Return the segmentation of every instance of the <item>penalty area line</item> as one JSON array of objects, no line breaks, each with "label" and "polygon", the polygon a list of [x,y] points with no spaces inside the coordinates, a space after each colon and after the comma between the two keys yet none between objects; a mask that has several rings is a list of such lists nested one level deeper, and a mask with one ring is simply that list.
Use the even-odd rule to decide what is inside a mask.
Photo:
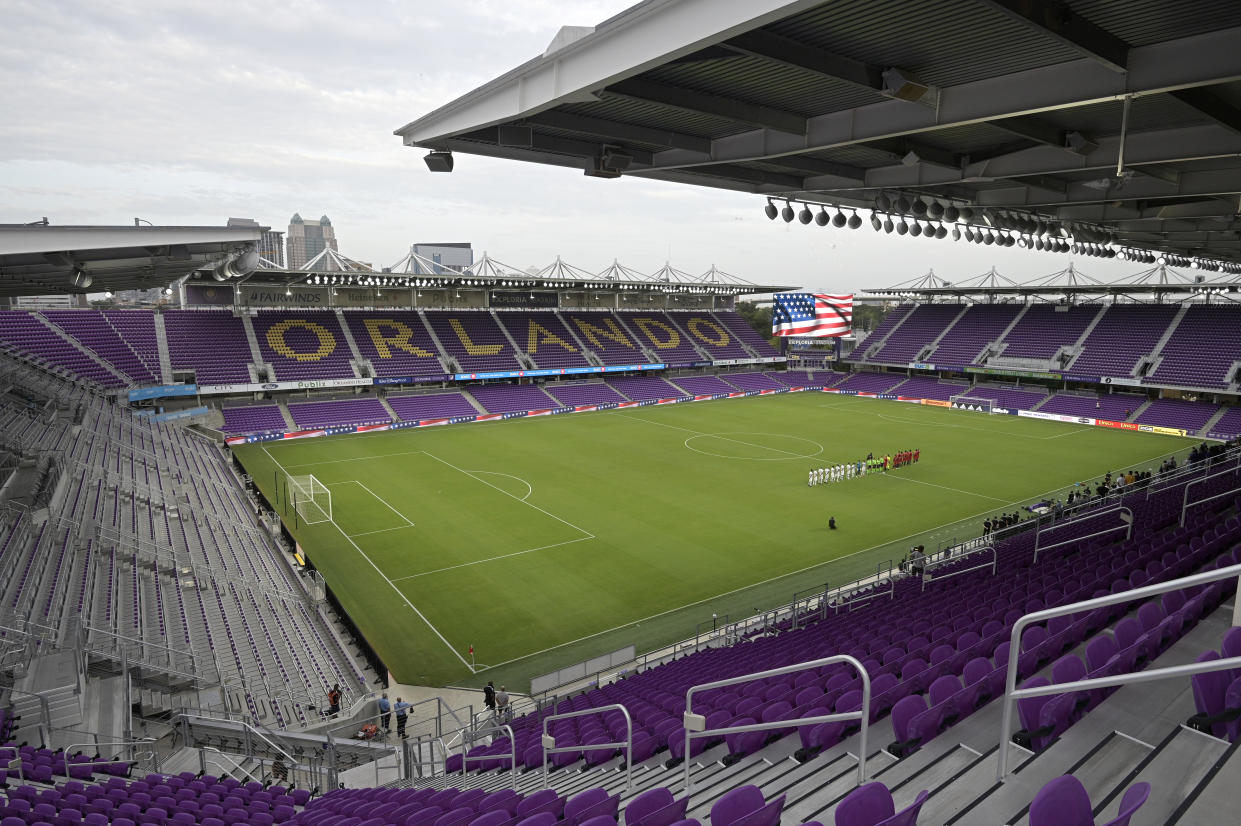
[{"label": "penalty area line", "polygon": [[[434,624],[429,620],[379,567],[373,560],[332,518],[328,520],[341,535],[367,562],[375,571],[393,590],[409,608],[413,611],[467,669],[474,674],[474,669],[471,665],[449,642]],[[287,469],[277,461],[268,453],[269,458],[279,467],[287,473]]]},{"label": "penalty area line", "polygon": [[481,564],[550,549],[593,539],[594,537],[581,536],[577,538],[543,546],[453,565],[396,578],[393,582],[402,581]]}]

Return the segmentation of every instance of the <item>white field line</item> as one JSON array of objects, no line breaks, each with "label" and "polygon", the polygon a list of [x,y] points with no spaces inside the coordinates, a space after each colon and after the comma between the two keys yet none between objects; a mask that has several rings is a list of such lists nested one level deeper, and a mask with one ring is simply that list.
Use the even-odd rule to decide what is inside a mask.
[{"label": "white field line", "polygon": [[[341,535],[368,563],[383,580],[387,582],[403,601],[432,631],[464,666],[473,673],[473,668],[467,660],[453,647],[439,630],[429,620],[387,576],[363,549],[332,519],[331,523]],[[268,453],[269,458],[279,467],[287,473],[287,468],[285,468]]]},{"label": "white field line", "polygon": [[880,473],[875,474],[883,478],[889,478],[931,486],[954,492],[1005,503],[1006,505],[1012,503],[1000,498],[939,484],[911,478],[901,475],[885,473]]},{"label": "white field line", "polygon": [[389,503],[382,497],[370,490],[370,488],[360,481],[354,482],[362,487],[366,492],[386,506],[407,523],[407,526],[412,527],[415,523],[407,518],[404,514],[399,511]]},{"label": "white field line", "polygon": [[584,541],[588,541],[594,537],[583,536],[577,538],[534,548],[467,562],[395,578],[393,582],[402,581],[462,568],[545,550]]},{"label": "white field line", "polygon": [[[647,419],[630,414],[618,413],[622,417],[651,424],[690,433],[699,436],[715,438],[786,455],[792,458],[799,459],[813,458],[805,455],[759,444],[752,443],[722,435],[704,432]],[[769,435],[781,435],[817,444],[817,442],[788,434],[765,434]],[[819,445],[821,454],[823,446]]]},{"label": "white field line", "polygon": [[503,476],[522,483],[527,487],[527,492],[525,496],[519,497],[522,501],[526,500],[533,494],[533,487],[528,481],[521,477],[510,474],[500,472],[492,471],[475,470],[470,472],[474,474],[479,474]]},{"label": "white field line", "polygon": [[429,457],[489,487],[524,504],[557,521],[585,535],[585,538],[593,539],[597,536],[591,532],[572,523],[497,486],[478,476],[426,451],[420,451]]},{"label": "white field line", "polygon": [[402,530],[406,530],[414,526],[412,523],[411,524],[398,526],[389,528],[379,529],[361,532],[350,535],[355,538],[357,537],[366,536],[381,533]]}]

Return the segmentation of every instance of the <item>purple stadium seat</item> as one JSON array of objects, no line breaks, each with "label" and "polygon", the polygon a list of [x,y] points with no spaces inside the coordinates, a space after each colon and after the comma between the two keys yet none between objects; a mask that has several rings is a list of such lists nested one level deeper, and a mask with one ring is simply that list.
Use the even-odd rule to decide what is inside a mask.
[{"label": "purple stadium seat", "polygon": [[689,800],[687,796],[676,801],[671,791],[663,787],[659,787],[643,792],[636,797],[625,807],[624,818],[625,826],[668,826],[684,818]]}]

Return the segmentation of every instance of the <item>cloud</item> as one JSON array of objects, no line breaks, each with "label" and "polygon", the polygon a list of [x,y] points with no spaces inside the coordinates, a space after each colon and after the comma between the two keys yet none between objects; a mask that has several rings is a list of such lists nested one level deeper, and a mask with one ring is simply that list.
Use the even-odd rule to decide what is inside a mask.
[{"label": "cloud", "polygon": [[[417,150],[404,147],[391,131],[541,53],[562,25],[595,25],[628,7],[630,0],[467,0],[435,4],[387,0],[348,4],[304,1],[282,4],[124,0],[90,4],[51,0],[8,0],[0,48],[0,222],[25,222],[46,215],[55,223],[128,223],[136,216],[162,224],[222,224],[227,217],[252,217],[283,230],[291,213],[332,216],[344,253],[383,265],[396,262],[415,240],[464,240],[514,266],[544,266],[557,256],[588,269],[601,270],[615,260],[647,272],[668,262],[691,273],[713,265],[751,280],[828,289],[889,285],[934,270],[956,281],[992,267],[1018,280],[1063,267],[1067,259],[1017,250],[987,248],[770,222],[756,196],[633,178],[609,181],[584,177],[581,171],[461,155],[453,175],[428,173]],[[1082,267],[1099,278],[1130,270],[1113,262],[1088,261]]]}]

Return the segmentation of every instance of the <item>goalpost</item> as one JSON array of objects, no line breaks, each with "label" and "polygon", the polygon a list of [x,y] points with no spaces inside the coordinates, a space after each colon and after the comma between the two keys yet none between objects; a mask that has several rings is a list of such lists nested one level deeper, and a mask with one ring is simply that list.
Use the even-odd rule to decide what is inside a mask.
[{"label": "goalpost", "polygon": [[993,409],[994,401],[990,399],[972,397],[965,394],[961,394],[950,397],[949,401],[952,408],[968,410],[979,412],[991,413]]},{"label": "goalpost", "polygon": [[287,503],[294,508],[299,518],[307,524],[315,524],[332,520],[332,500],[330,490],[313,475],[297,475],[287,474]]}]

